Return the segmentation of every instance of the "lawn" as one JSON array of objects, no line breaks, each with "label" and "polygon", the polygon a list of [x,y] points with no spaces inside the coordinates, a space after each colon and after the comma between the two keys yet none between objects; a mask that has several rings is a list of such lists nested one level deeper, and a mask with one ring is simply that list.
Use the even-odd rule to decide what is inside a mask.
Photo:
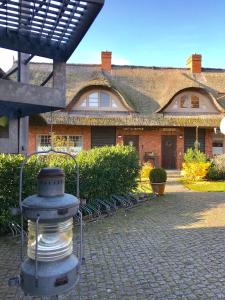
[{"label": "lawn", "polygon": [[191,190],[202,192],[225,192],[225,182],[217,181],[201,181],[197,182],[193,182],[191,183],[183,182],[184,186]]}]

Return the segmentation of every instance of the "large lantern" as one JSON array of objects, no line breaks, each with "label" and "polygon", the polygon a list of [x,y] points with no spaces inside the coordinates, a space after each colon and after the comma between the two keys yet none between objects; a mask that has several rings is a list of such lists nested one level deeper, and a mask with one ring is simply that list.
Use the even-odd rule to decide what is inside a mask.
[{"label": "large lantern", "polygon": [[73,217],[77,214],[79,207],[79,202],[78,198],[72,195],[64,193],[65,180],[65,176],[62,170],[58,168],[43,168],[38,175],[37,194],[28,197],[22,203],[22,216],[28,220],[28,234],[27,259],[22,263],[21,268],[20,285],[25,294],[31,296],[54,296],[63,294],[71,290],[78,279],[79,271],[79,260],[73,253]]}]

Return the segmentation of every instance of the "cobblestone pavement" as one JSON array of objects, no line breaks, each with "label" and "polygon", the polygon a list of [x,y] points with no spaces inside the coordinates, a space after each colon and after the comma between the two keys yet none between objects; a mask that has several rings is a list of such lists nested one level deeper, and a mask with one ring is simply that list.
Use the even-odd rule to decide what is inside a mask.
[{"label": "cobblestone pavement", "polygon": [[[122,299],[126,300],[159,299],[225,299],[225,193],[200,193],[184,191],[175,193],[171,192],[162,197],[152,200],[132,209],[126,215],[122,209],[116,215],[97,222],[85,224],[85,245],[86,263],[82,270],[82,276],[80,284],[80,296],[73,295],[71,299],[93,300],[98,299]],[[7,238],[0,238],[0,278],[1,284],[0,299],[15,299],[15,288],[7,289],[7,278],[17,273],[19,245],[17,241]]]}]

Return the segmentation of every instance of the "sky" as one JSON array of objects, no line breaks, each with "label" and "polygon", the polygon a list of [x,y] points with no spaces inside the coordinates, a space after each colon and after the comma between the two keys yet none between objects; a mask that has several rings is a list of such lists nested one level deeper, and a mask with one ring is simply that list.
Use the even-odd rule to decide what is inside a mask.
[{"label": "sky", "polygon": [[[105,5],[95,21],[69,60],[70,63],[100,63],[100,52],[105,50],[112,51],[112,62],[116,64],[171,67],[185,67],[186,60],[191,54],[196,53],[202,54],[203,58],[203,67],[225,68],[225,0],[219,0],[142,0],[137,1],[126,0],[105,0]],[[7,50],[0,49],[0,67],[7,70],[12,63],[12,53]],[[39,61],[46,60],[41,58],[35,58]]]}]

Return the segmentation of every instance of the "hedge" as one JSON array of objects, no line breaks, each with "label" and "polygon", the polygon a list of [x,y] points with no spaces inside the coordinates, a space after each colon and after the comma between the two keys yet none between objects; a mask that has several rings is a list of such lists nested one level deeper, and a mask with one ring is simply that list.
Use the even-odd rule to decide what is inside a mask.
[{"label": "hedge", "polygon": [[[127,193],[136,187],[137,183],[137,179],[139,172],[139,164],[138,157],[134,149],[128,146],[106,146],[86,151],[82,151],[77,157],[80,173],[80,197],[89,200],[93,200],[99,198],[107,198],[114,194]],[[8,231],[8,224],[13,221],[9,211],[10,207],[18,206],[19,186],[19,175],[20,167],[23,157],[19,155],[0,154],[0,199],[1,203],[0,208],[0,234],[4,233]],[[36,156],[31,158],[25,166],[24,173],[24,182],[23,199],[29,195],[36,193],[36,177],[40,169],[46,166],[56,166],[64,169],[66,176],[66,192],[76,195],[76,177],[75,166],[73,160],[67,157],[60,155],[53,154],[48,156]]]}]

